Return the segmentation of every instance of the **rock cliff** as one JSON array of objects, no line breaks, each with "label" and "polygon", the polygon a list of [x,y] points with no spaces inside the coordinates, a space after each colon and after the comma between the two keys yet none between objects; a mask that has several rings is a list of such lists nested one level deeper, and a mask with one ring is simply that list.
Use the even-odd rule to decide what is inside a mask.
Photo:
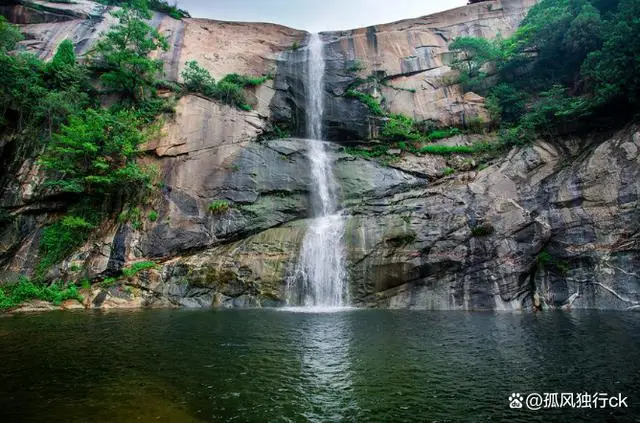
[{"label": "rock cliff", "polygon": [[[348,219],[345,236],[352,304],[375,307],[479,310],[509,310],[570,307],[581,308],[634,309],[640,306],[640,213],[636,180],[640,177],[640,125],[631,124],[621,130],[574,139],[560,139],[512,149],[506,156],[493,158],[482,171],[465,165],[465,158],[406,155],[387,165],[346,154],[338,143],[375,138],[379,122],[360,101],[344,97],[347,88],[371,75],[365,87],[392,111],[445,125],[463,125],[467,120],[486,116],[482,97],[464,94],[450,71],[447,43],[457,36],[468,34],[490,37],[513,32],[534,0],[504,0],[477,4],[426,17],[350,31],[323,33],[327,65],[325,103],[330,152]],[[246,112],[194,95],[183,96],[159,137],[145,145],[145,160],[159,166],[164,187],[140,213],[144,217],[153,209],[159,218],[136,224],[106,221],[83,248],[51,271],[48,278],[67,280],[87,278],[96,281],[119,274],[123,266],[152,259],[158,266],[120,279],[127,288],[95,285],[85,292],[86,307],[169,306],[210,307],[282,306],[287,276],[292,271],[308,222],[311,180],[306,142],[297,138],[265,139],[273,123],[285,123],[294,130],[304,126],[304,88],[300,73],[304,55],[302,51],[307,36],[303,32],[271,24],[228,23],[201,19],[176,20],[156,13],[152,21],[170,40],[170,50],[164,54],[166,79],[177,80],[186,61],[196,59],[218,79],[226,73],[275,74],[274,80],[251,91],[253,111]],[[34,194],[41,177],[33,159],[26,160],[3,184],[0,206],[12,216],[0,224],[0,277],[10,279],[34,270],[42,228],[65,208],[54,198],[41,198]],[[3,6],[1,12],[22,25],[29,37],[24,45],[46,59],[61,40],[71,37],[80,53],[86,51],[110,23],[109,8],[86,1],[67,4],[32,1]],[[230,209],[213,213],[208,206],[216,200],[228,201]],[[443,143],[469,143],[465,135]],[[459,170],[453,176],[442,170],[451,167]]]},{"label": "rock cliff", "polygon": [[[360,81],[367,81],[363,85],[370,94],[388,108],[391,113],[401,113],[420,121],[430,120],[439,125],[462,125],[474,118],[488,119],[483,100],[472,96],[465,97],[460,85],[456,84],[456,75],[448,65],[452,57],[447,46],[458,36],[479,36],[492,38],[498,35],[508,36],[514,31],[536,0],[505,0],[472,5],[420,18],[348,31],[322,33],[322,38],[327,45],[325,50],[326,62],[325,124],[328,139],[340,142],[373,138],[377,135],[378,120],[371,117],[361,119],[368,114],[365,106],[356,99],[345,97],[345,91]],[[277,77],[275,83],[276,95],[272,109],[276,121],[292,121],[299,123],[304,120],[304,87],[300,71],[305,60],[304,51],[289,51],[279,56]]]}]

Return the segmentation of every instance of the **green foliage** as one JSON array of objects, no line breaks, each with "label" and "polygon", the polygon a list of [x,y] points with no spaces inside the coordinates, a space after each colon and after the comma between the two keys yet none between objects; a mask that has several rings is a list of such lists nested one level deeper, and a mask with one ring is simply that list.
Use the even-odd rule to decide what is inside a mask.
[{"label": "green foliage", "polygon": [[350,73],[356,73],[364,69],[365,67],[363,63],[359,60],[355,59],[357,60],[354,60],[350,61],[346,68],[346,71]]},{"label": "green foliage", "polygon": [[[171,4],[164,0],[148,0],[150,1],[142,0],[97,0],[97,2],[104,4],[122,6],[145,10],[149,9],[167,14],[175,19],[181,19],[186,17],[190,17],[190,14],[185,10],[178,8],[176,3]],[[71,0],[64,0],[67,1]]]},{"label": "green foliage", "polygon": [[486,142],[480,142],[469,146],[467,145],[456,145],[452,146],[435,144],[429,144],[424,146],[417,150],[418,153],[425,154],[443,155],[460,154],[473,154],[488,151],[496,148],[496,145]]},{"label": "green foliage", "polygon": [[437,129],[432,131],[426,136],[427,140],[432,141],[441,139],[448,138],[461,134],[463,132],[459,128],[451,128]]},{"label": "green foliage", "polygon": [[107,289],[113,287],[117,284],[118,280],[117,278],[113,277],[110,277],[106,278],[100,283],[100,287]]},{"label": "green foliage", "polygon": [[[479,142],[472,145],[452,146],[433,144],[428,144],[422,147],[417,148],[411,143],[401,141],[394,146],[402,151],[417,154],[432,154],[445,156],[453,154],[482,154],[500,151],[501,144],[486,142]],[[378,145],[373,147],[345,147],[341,150],[347,154],[368,159],[375,159],[384,164],[389,164],[394,158],[388,156],[387,152],[390,146],[386,145]],[[445,168],[442,172],[446,175],[453,173],[453,169]]]},{"label": "green foliage", "polygon": [[466,120],[464,125],[466,129],[472,133],[481,133],[487,126],[487,122],[480,116],[475,116],[467,119]]},{"label": "green foliage", "polygon": [[140,272],[144,270],[152,269],[158,266],[155,262],[149,261],[144,261],[142,262],[138,262],[134,263],[130,266],[122,269],[122,273],[124,276],[129,278],[134,276]]},{"label": "green foliage", "polygon": [[420,139],[420,133],[417,131],[414,120],[402,114],[391,114],[385,124],[381,132],[381,138],[386,141],[414,141]]},{"label": "green foliage", "polygon": [[388,147],[384,146],[377,146],[372,148],[354,147],[345,147],[341,150],[347,154],[367,159],[376,158],[383,156],[386,154]]},{"label": "green foliage", "polygon": [[159,215],[157,211],[153,210],[149,212],[148,216],[148,220],[152,222],[156,222],[158,219]]},{"label": "green foliage", "polygon": [[447,155],[454,154],[470,154],[475,152],[475,149],[471,146],[462,145],[450,146],[444,145],[432,144],[421,147],[418,151],[423,154]]},{"label": "green foliage", "polygon": [[148,131],[147,133],[159,132],[160,128],[160,122],[158,122],[158,116],[165,114],[173,114],[175,111],[175,106],[176,102],[175,98],[161,98],[155,95],[152,97],[146,98],[133,107],[129,107],[126,103],[123,103],[114,105],[109,109],[113,112],[118,112],[122,111],[127,112],[132,112],[134,117],[138,120],[139,124],[147,127]]},{"label": "green foliage", "polygon": [[545,251],[541,251],[536,258],[536,261],[538,265],[544,267],[553,262],[553,258],[550,253],[549,253]]},{"label": "green foliage", "polygon": [[18,28],[18,27],[7,22],[6,18],[4,16],[0,16],[0,51],[4,52],[9,51],[14,49],[17,43],[23,39],[23,37]]},{"label": "green foliage", "polygon": [[496,121],[508,124],[515,124],[526,112],[526,106],[528,97],[525,92],[514,87],[513,85],[505,83],[500,83],[492,89],[490,94],[487,98],[487,106],[492,117]]},{"label": "green foliage", "polygon": [[[454,64],[462,73],[462,80],[468,82],[480,91],[485,90],[489,110],[493,118],[502,125],[503,140],[509,144],[528,142],[538,136],[550,136],[559,131],[573,130],[594,124],[600,127],[603,121],[614,123],[621,119],[626,119],[639,109],[640,89],[640,44],[636,41],[640,28],[640,3],[636,0],[542,0],[531,9],[519,29],[509,38],[492,42],[471,37],[461,37],[451,44],[451,49],[460,52],[459,58]],[[484,80],[483,67],[490,62],[494,64],[497,71],[498,84],[489,89]]]},{"label": "green foliage", "polygon": [[495,42],[482,38],[468,37],[464,36],[456,39],[449,46],[450,50],[459,53],[456,59],[452,64],[453,68],[458,70],[472,80],[481,76],[485,76],[482,72],[482,67],[489,62],[497,60],[500,56],[500,50]]},{"label": "green foliage", "polygon": [[385,86],[393,89],[399,91],[404,91],[412,93],[416,93],[418,91],[417,90],[413,88],[409,88],[399,87],[393,85],[386,80],[384,80],[380,81],[380,83]]},{"label": "green foliage", "polygon": [[96,226],[83,218],[76,216],[65,216],[64,218],[44,228],[42,234],[39,247],[39,262],[36,268],[36,277],[41,278],[51,266],[65,259],[76,249],[85,243],[91,231]]},{"label": "green foliage", "polygon": [[0,74],[0,131],[5,135],[15,130],[17,136],[29,139],[39,136],[44,128],[49,136],[67,116],[80,110],[86,106],[89,101],[87,93],[81,90],[86,89],[84,72],[75,63],[64,66],[46,65],[34,55],[24,53],[12,55],[0,50],[0,66],[3,70]]},{"label": "green foliage", "polygon": [[91,195],[113,194],[120,199],[131,199],[143,188],[150,188],[151,178],[135,161],[138,153],[138,146],[145,141],[146,136],[133,112],[124,110],[114,113],[104,109],[90,109],[71,117],[68,124],[62,126],[60,133],[54,135],[50,144],[40,159],[42,166],[53,176],[47,184],[63,192],[78,193],[86,192]]},{"label": "green foliage", "polygon": [[[110,109],[86,107],[87,101],[81,99],[88,89],[78,95],[79,99],[70,103],[76,108],[55,108],[74,96],[72,91],[50,92],[44,98],[50,116],[54,116],[55,110],[66,110],[50,127],[50,131],[59,126],[58,132],[53,135],[39,161],[50,176],[46,185],[64,193],[86,194],[111,202],[116,207],[128,201],[138,198],[151,188],[152,176],[150,172],[137,164],[138,146],[145,141],[151,130],[144,126],[153,121],[158,114],[167,111],[167,103],[155,95],[155,81],[153,77],[162,63],[147,58],[148,54],[160,47],[166,47],[166,41],[142,19],[149,17],[148,10],[126,8],[113,13],[120,20],[97,46],[93,53],[91,65],[98,68],[98,74],[103,83],[133,101],[130,106],[118,104]],[[47,71],[58,86],[69,86],[86,88],[87,70],[78,64],[70,41],[66,40],[61,43],[53,59],[47,66]]]},{"label": "green foliage", "polygon": [[599,11],[589,3],[585,3],[576,17],[572,20],[566,33],[565,33],[562,41],[564,50],[583,60],[589,52],[593,51],[599,48],[602,42],[601,38],[602,24],[601,17]]},{"label": "green foliage", "polygon": [[212,202],[211,202],[208,207],[209,211],[214,214],[218,214],[218,215],[227,213],[230,209],[230,205],[228,201],[224,200],[216,200]]},{"label": "green foliage", "polygon": [[149,54],[159,49],[166,51],[168,47],[166,39],[154,28],[145,21],[151,16],[148,10],[125,8],[111,13],[119,20],[117,24],[99,41],[92,53],[93,59],[92,65],[101,72],[100,79],[106,88],[124,95],[126,99],[136,103],[155,95],[155,78],[162,69],[162,61],[149,58]]},{"label": "green foliage", "polygon": [[170,4],[164,0],[149,0],[149,6],[151,10],[155,10],[159,12],[167,14],[175,19],[181,19],[186,17],[190,17],[189,12],[183,9],[178,8],[176,3]]},{"label": "green foliage", "polygon": [[16,284],[5,284],[0,287],[0,310],[5,310],[13,308],[29,300],[37,299],[47,301],[57,305],[68,299],[76,299],[82,303],[83,299],[75,285],[71,285],[65,286],[61,283],[54,283],[48,286],[34,283],[27,278],[21,277]]},{"label": "green foliage", "polygon": [[89,81],[89,74],[86,68],[77,62],[73,44],[70,40],[63,40],[59,46],[51,61],[44,66],[44,77],[49,89],[44,93],[36,107],[37,112],[44,117],[48,131],[50,136],[69,116],[80,113],[89,103],[89,94],[92,90]]},{"label": "green foliage", "polygon": [[155,81],[156,89],[169,91],[172,93],[180,95],[184,93],[184,89],[182,85],[174,81],[170,81],[162,79]]},{"label": "green foliage", "polygon": [[363,93],[352,89],[345,91],[345,97],[349,98],[353,98],[357,99],[366,105],[369,109],[372,114],[379,116],[384,116],[385,114],[380,104],[374,97],[369,94]]},{"label": "green foliage", "polygon": [[[374,115],[383,116],[387,118],[383,127],[380,133],[381,140],[388,142],[416,141],[423,138],[422,132],[425,125],[419,124],[409,117],[401,114],[387,114],[382,108],[379,102],[371,95],[353,89],[349,89],[345,92],[344,96],[348,98],[355,98],[366,105]],[[432,140],[449,137],[461,133],[460,129],[454,128],[446,129],[433,129],[425,138]],[[358,80],[355,85],[359,84],[365,80]]]},{"label": "green foliage", "polygon": [[214,98],[218,99],[227,104],[235,106],[244,110],[250,110],[250,107],[246,103],[243,87],[234,83],[225,81],[221,81],[217,84],[215,93]]},{"label": "green foliage", "polygon": [[241,88],[248,87],[253,87],[258,86],[264,83],[268,78],[268,76],[255,77],[233,73],[225,75],[220,82],[223,83],[227,83],[240,86]]},{"label": "green foliage", "polygon": [[251,110],[251,107],[247,104],[245,96],[244,88],[249,87],[254,87],[262,84],[269,78],[268,76],[254,77],[232,73],[225,76],[217,83],[207,70],[198,64],[197,61],[188,61],[185,68],[182,73],[183,80],[188,90],[200,93],[206,96],[220,100],[225,103],[239,108],[243,110]]},{"label": "green foliage", "polygon": [[300,47],[300,45],[298,41],[297,40],[293,42],[290,48],[293,51],[297,51]]},{"label": "green foliage", "polygon": [[199,65],[196,60],[186,61],[185,68],[181,74],[187,89],[194,92],[198,92],[206,96],[213,97],[215,94],[216,84],[214,78],[210,75],[209,71]]},{"label": "green foliage", "polygon": [[[7,54],[21,37],[16,27],[0,18],[0,133],[4,139],[0,143],[13,142],[12,150],[27,156],[45,147],[39,161],[48,178],[42,188],[49,188],[49,194],[58,194],[68,202],[69,214],[43,229],[40,245],[40,261],[36,265],[36,278],[43,278],[50,267],[66,258],[87,240],[90,233],[106,215],[139,200],[149,192],[155,175],[152,168],[145,168],[137,164],[138,147],[157,126],[150,125],[159,114],[170,111],[171,103],[157,96],[155,75],[161,67],[161,62],[149,59],[148,55],[158,48],[167,46],[165,40],[143,20],[150,16],[141,1],[136,10],[124,9],[114,13],[120,20],[91,53],[88,61],[78,63],[71,40],[61,42],[51,61],[47,63],[30,54]],[[122,100],[109,109],[99,107],[103,99],[95,89],[98,79]]]},{"label": "green foliage", "polygon": [[65,38],[60,44],[49,65],[53,69],[66,67],[71,66],[76,66],[77,62],[73,43],[69,40]]},{"label": "green foliage", "polygon": [[450,167],[446,167],[442,169],[441,170],[443,175],[445,176],[449,176],[455,173],[455,169],[454,169]]},{"label": "green foliage", "polygon": [[278,139],[285,139],[291,137],[291,133],[289,129],[291,124],[288,122],[284,122],[278,123],[272,122],[268,129],[259,136],[257,140],[260,141]]},{"label": "green foliage", "polygon": [[142,215],[140,207],[129,207],[121,212],[118,217],[118,221],[121,223],[125,223],[129,222],[134,230],[139,230],[142,226]]},{"label": "green foliage", "polygon": [[480,237],[487,236],[493,233],[495,229],[494,228],[491,224],[487,223],[483,223],[475,226],[471,228],[471,235],[474,237]]},{"label": "green foliage", "polygon": [[289,138],[291,137],[291,133],[286,129],[285,128],[281,128],[278,124],[274,124],[273,127],[273,131],[276,138],[278,138],[282,139]]},{"label": "green foliage", "polygon": [[543,250],[536,256],[536,261],[538,268],[543,269],[554,271],[562,275],[566,275],[569,269],[569,264],[567,261],[559,259],[554,256],[548,252]]},{"label": "green foliage", "polygon": [[638,43],[638,34],[640,34],[640,3],[636,0],[621,0],[616,13],[602,25],[601,34],[603,40],[602,49],[590,52],[581,69],[587,85],[593,93],[598,104],[604,104],[611,103],[619,98],[625,100],[637,108],[640,101],[640,43]]}]

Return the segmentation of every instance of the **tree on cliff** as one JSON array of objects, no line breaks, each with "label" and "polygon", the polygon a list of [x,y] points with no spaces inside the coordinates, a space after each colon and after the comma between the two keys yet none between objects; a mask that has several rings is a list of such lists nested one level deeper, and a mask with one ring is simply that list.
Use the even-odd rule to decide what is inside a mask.
[{"label": "tree on cliff", "polygon": [[[640,0],[543,0],[531,9],[519,29],[509,38],[493,42],[463,36],[452,43],[451,49],[460,53],[454,65],[462,74],[461,80],[469,89],[478,90],[487,96],[487,104],[495,118],[503,122],[505,139],[511,142],[522,142],[541,134],[592,126],[610,125],[629,119],[629,112],[640,110],[640,43],[636,42],[640,29]],[[482,72],[491,62],[497,74],[489,81]]]},{"label": "tree on cliff", "polygon": [[134,8],[138,7],[141,3],[146,8],[163,13],[165,13],[176,19],[180,19],[191,16],[186,10],[177,7],[177,2],[171,4],[164,0],[148,0],[150,1],[142,0],[97,0],[99,3]]},{"label": "tree on cliff", "polygon": [[93,58],[92,65],[100,75],[100,79],[104,86],[114,92],[124,95],[125,99],[137,104],[142,102],[155,94],[155,84],[157,75],[162,69],[162,61],[148,57],[151,53],[159,49],[166,51],[168,47],[166,39],[154,28],[147,24],[144,20],[151,17],[149,10],[144,8],[124,8],[111,14],[120,20],[97,44],[91,55]]},{"label": "tree on cliff", "polygon": [[[48,185],[53,186],[64,192],[79,193],[86,193],[90,195],[110,196],[115,193],[127,197],[134,194],[140,186],[144,186],[150,182],[150,177],[136,163],[138,147],[146,138],[145,132],[141,130],[141,124],[132,113],[124,111],[113,112],[96,109],[89,109],[79,114],[71,116],[68,124],[63,125],[59,133],[55,134],[45,153],[40,157],[40,163],[44,168],[53,172],[57,176],[49,180]],[[126,201],[126,198],[110,198],[111,200]]]},{"label": "tree on cliff", "polygon": [[[85,241],[92,228],[97,227],[103,218],[137,201],[147,193],[153,178],[153,172],[137,163],[138,147],[155,127],[150,124],[168,106],[156,94],[156,76],[163,65],[159,60],[148,58],[149,54],[159,48],[166,48],[166,40],[143,20],[151,15],[143,8],[118,10],[115,14],[119,21],[96,46],[87,65],[78,62],[71,41],[62,41],[50,62],[46,63],[33,55],[19,52],[9,52],[21,38],[18,29],[0,18],[0,137],[0,154],[5,147],[26,157],[44,148],[38,161],[47,175],[48,192],[66,199],[67,215],[44,228],[36,277],[43,277],[50,266],[58,262]],[[101,93],[93,87],[108,88],[107,93],[123,99],[108,109],[100,107]]]},{"label": "tree on cliff", "polygon": [[[90,65],[97,73],[102,84],[109,89],[108,93],[120,96],[123,100],[108,109],[100,108],[97,104],[84,110],[75,110],[67,115],[67,121],[52,138],[40,159],[40,163],[49,174],[48,185],[63,193],[84,193],[110,203],[117,208],[147,189],[152,176],[137,164],[138,147],[146,138],[149,130],[154,130],[146,125],[157,116],[164,103],[156,94],[156,76],[162,67],[162,61],[147,57],[152,51],[168,47],[163,37],[142,19],[150,17],[148,9],[141,8],[133,9],[125,8],[113,13],[120,20],[98,43],[92,54]],[[57,80],[63,85],[70,83],[75,87],[85,88],[85,93],[92,88],[81,84],[84,68],[78,66],[71,42],[63,42],[47,68],[58,75]]]},{"label": "tree on cliff", "polygon": [[466,84],[473,85],[477,83],[486,76],[482,71],[483,66],[488,63],[498,61],[500,54],[500,49],[495,42],[487,40],[483,38],[469,37],[459,37],[449,46],[450,50],[459,52],[460,54],[457,59],[453,62],[452,67],[460,71],[464,79],[462,82]]},{"label": "tree on cliff", "polygon": [[0,51],[6,52],[12,50],[18,42],[22,40],[23,37],[18,28],[8,23],[4,16],[0,16]]},{"label": "tree on cliff", "polygon": [[640,32],[640,0],[621,0],[617,13],[602,26],[602,47],[589,54],[581,69],[581,73],[584,78],[585,86],[594,93],[598,102],[604,104],[616,98],[625,98],[630,103],[637,107],[640,103],[640,43],[638,39]]}]

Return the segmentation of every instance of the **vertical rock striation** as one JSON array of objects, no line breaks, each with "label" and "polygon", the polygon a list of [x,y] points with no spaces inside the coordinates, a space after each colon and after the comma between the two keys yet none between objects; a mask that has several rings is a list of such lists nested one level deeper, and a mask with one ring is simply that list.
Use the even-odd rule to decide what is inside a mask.
[{"label": "vertical rock striation", "polygon": [[[556,139],[516,148],[482,171],[462,171],[448,177],[442,170],[460,157],[406,156],[389,166],[345,154],[338,144],[326,146],[347,215],[344,240],[352,303],[359,306],[459,310],[501,310],[551,308],[639,309],[640,303],[640,189],[640,125],[633,123],[618,131],[570,139]],[[145,145],[145,160],[159,166],[165,186],[141,214],[156,211],[157,220],[143,219],[140,227],[114,221],[105,222],[84,247],[51,271],[50,279],[99,281],[108,276],[119,275],[122,267],[145,259],[157,262],[158,266],[121,279],[132,291],[95,287],[86,293],[88,307],[154,306],[212,307],[283,306],[286,276],[292,272],[310,221],[309,193],[315,181],[309,176],[311,153],[305,140],[293,138],[260,141],[274,120],[302,129],[306,123],[304,85],[296,68],[304,59],[303,49],[291,48],[306,37],[302,32],[270,24],[229,23],[198,19],[175,20],[157,14],[152,21],[170,38],[171,49],[164,54],[166,79],[177,80],[186,60],[197,59],[217,78],[231,72],[257,75],[277,70],[274,81],[251,92],[255,112],[243,112],[194,95],[183,96],[163,130],[164,136]],[[504,0],[481,3],[426,17],[350,31],[324,33],[327,60],[324,120],[328,137],[341,143],[375,137],[380,120],[358,101],[343,96],[356,79],[375,75],[360,88],[381,100],[389,110],[449,126],[485,114],[482,98],[461,91],[449,77],[447,42],[459,35],[493,36],[512,32],[534,1]],[[0,279],[9,280],[34,270],[42,228],[64,212],[65,201],[40,195],[36,189],[42,181],[34,157],[23,158],[1,145],[5,172],[0,183]],[[0,12],[22,23],[29,36],[24,45],[46,59],[63,38],[73,38],[79,52],[86,51],[110,23],[106,7],[82,0],[71,4],[32,1],[1,7]],[[230,210],[218,214],[208,210],[213,201],[228,201]],[[43,10],[28,6],[32,3],[47,6]]]}]

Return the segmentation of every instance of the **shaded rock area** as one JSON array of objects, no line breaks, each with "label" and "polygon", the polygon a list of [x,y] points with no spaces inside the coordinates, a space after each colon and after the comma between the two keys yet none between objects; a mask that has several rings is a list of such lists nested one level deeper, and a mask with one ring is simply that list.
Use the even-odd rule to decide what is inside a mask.
[{"label": "shaded rock area", "polygon": [[[532,310],[538,308],[579,308],[636,309],[640,303],[638,264],[640,257],[638,187],[627,182],[640,178],[640,127],[634,124],[614,134],[578,140],[566,140],[551,144],[540,141],[531,146],[513,149],[507,156],[482,171],[465,174],[465,178],[449,177],[430,180],[370,161],[345,155],[337,145],[328,145],[342,190],[347,222],[344,238],[347,249],[351,302],[357,306],[457,310]],[[193,176],[192,182],[212,181],[210,185],[191,186],[168,177],[167,191],[159,198],[160,220],[146,223],[138,230],[127,228],[123,243],[113,234],[98,255],[121,250],[123,264],[153,258],[159,267],[119,281],[129,292],[116,287],[91,293],[87,307],[179,306],[184,307],[247,307],[280,306],[286,302],[286,280],[293,270],[307,225],[307,194],[312,181],[300,176],[308,164],[305,140],[290,139],[240,144],[231,162],[243,167],[238,171],[196,167],[206,172],[220,172],[225,177]],[[207,212],[205,198],[184,194],[191,190],[229,199],[235,205],[226,216]],[[80,263],[95,278],[104,270],[95,265],[95,252],[83,251],[63,265],[63,275],[72,263]],[[413,156],[414,162],[433,160],[430,156]],[[175,169],[174,158],[165,158],[168,169]],[[37,248],[27,253],[34,261]],[[552,258],[541,262],[542,253]]]},{"label": "shaded rock area", "polygon": [[[533,0],[504,0],[485,2],[426,17],[350,31],[322,33],[327,61],[325,122],[329,138],[338,142],[325,144],[338,182],[346,221],[345,235],[351,304],[356,306],[445,310],[527,310],[565,308],[640,309],[640,210],[638,206],[640,167],[640,125],[633,123],[618,131],[570,139],[554,139],[516,148],[482,168],[469,156],[414,155],[389,149],[393,160],[385,164],[347,154],[341,144],[375,138],[381,122],[359,101],[343,97],[357,77],[376,76],[363,87],[389,109],[446,126],[484,117],[483,99],[451,83],[447,42],[459,35],[493,36],[513,32]],[[217,78],[231,72],[256,75],[276,71],[274,80],[248,93],[254,111],[241,111],[196,95],[183,95],[158,138],[145,144],[143,161],[158,167],[163,185],[139,212],[139,222],[105,221],[82,248],[48,273],[48,280],[91,280],[91,287],[82,289],[83,303],[68,301],[58,306],[35,301],[23,305],[19,311],[84,308],[97,309],[153,307],[276,307],[286,304],[286,285],[296,263],[310,219],[309,193],[315,183],[310,174],[308,141],[300,138],[268,139],[273,120],[295,128],[304,126],[304,32],[269,24],[228,23],[201,19],[176,20],[156,13],[152,22],[170,38],[171,49],[163,55],[166,78],[177,80],[186,60],[197,59]],[[17,162],[0,183],[0,280],[9,281],[34,272],[43,228],[65,213],[64,200],[39,194],[42,177],[35,158]],[[83,0],[72,5],[45,2],[49,9],[33,8],[25,0],[0,11],[24,23],[25,32],[32,34],[24,46],[48,58],[61,40],[71,36],[80,52],[85,51],[110,24],[107,7]],[[485,140],[489,135],[461,135],[437,142],[446,145],[466,145]],[[124,277],[121,269],[150,260],[157,264]],[[296,40],[303,48],[291,48]]]}]

